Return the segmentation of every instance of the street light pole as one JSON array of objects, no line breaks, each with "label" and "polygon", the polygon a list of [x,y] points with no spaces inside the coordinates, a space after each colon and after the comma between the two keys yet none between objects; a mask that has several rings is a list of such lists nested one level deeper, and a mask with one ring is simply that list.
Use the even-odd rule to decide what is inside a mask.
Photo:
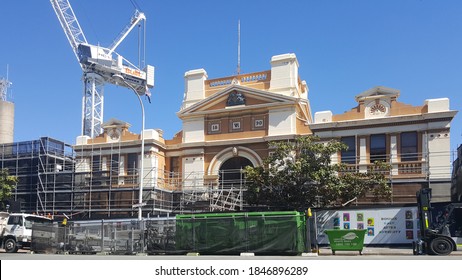
[{"label": "street light pole", "polygon": [[141,158],[139,178],[139,186],[138,209],[138,220],[142,220],[143,195],[144,168],[144,141],[145,119],[145,112],[143,103],[140,96],[137,92],[136,89],[127,82],[126,82],[124,77],[120,75],[116,74],[112,76],[116,81],[121,82],[132,90],[138,99],[141,107],[142,114],[142,118],[141,141]]}]

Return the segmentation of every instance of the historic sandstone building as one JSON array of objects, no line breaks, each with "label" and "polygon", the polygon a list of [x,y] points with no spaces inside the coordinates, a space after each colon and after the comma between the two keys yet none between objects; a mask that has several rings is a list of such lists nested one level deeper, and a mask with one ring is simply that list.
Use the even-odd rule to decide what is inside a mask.
[{"label": "historic sandstone building", "polygon": [[[383,87],[375,87],[356,96],[357,106],[342,114],[334,114],[330,111],[313,113],[310,106],[308,85],[299,76],[299,65],[295,54],[285,54],[272,57],[267,71],[210,79],[204,69],[186,71],[184,97],[177,115],[182,121],[182,129],[171,139],[164,139],[161,130],[148,129],[144,131],[145,149],[141,154],[141,136],[129,131],[130,124],[112,118],[103,125],[104,133],[92,139],[86,136],[79,136],[73,148],[74,156],[68,157],[61,153],[63,161],[39,164],[37,187],[31,188],[26,175],[20,182],[14,199],[20,200],[25,197],[28,202],[26,211],[44,213],[66,213],[88,218],[124,217],[135,216],[139,205],[140,167],[143,159],[144,170],[142,204],[144,216],[162,213],[182,213],[194,211],[229,211],[243,209],[243,174],[239,171],[247,165],[259,166],[270,152],[267,142],[275,140],[290,140],[301,135],[315,134],[323,140],[337,139],[348,145],[349,149],[332,157],[333,162],[344,162],[350,171],[366,172],[376,160],[387,161],[393,168],[386,173],[393,190],[392,201],[383,203],[392,204],[415,203],[415,190],[424,187],[433,187],[433,201],[450,201],[450,124],[457,111],[451,110],[447,98],[425,100],[422,105],[410,105],[399,102],[399,90]],[[15,153],[16,143],[2,147],[2,166],[21,166],[24,154]],[[354,203],[371,203],[367,198]]]},{"label": "historic sandstone building", "polygon": [[262,164],[262,159],[268,155],[268,141],[284,139],[292,139],[297,135],[310,134],[309,125],[312,121],[307,84],[298,77],[298,62],[295,54],[287,54],[272,57],[271,62],[271,70],[261,72],[209,80],[206,71],[202,69],[185,72],[185,92],[183,102],[178,116],[183,122],[182,131],[172,140],[166,141],[167,149],[167,168],[172,171],[178,171],[186,175],[195,172],[197,177],[191,177],[183,188],[207,187],[220,179],[227,181],[234,179],[239,179],[239,174],[222,175],[227,178],[220,178],[220,171],[231,170],[237,170],[247,165],[256,166]]},{"label": "historic sandstone building", "polygon": [[[387,174],[393,190],[392,201],[383,203],[414,203],[416,190],[423,187],[433,187],[434,201],[450,200],[450,124],[457,111],[450,110],[447,98],[426,100],[423,105],[415,106],[399,102],[399,90],[380,86],[368,90],[356,96],[357,107],[337,116],[328,111],[311,113],[308,85],[299,76],[299,64],[295,54],[284,54],[271,57],[270,70],[227,77],[210,79],[203,68],[185,72],[185,92],[178,116],[182,121],[182,128],[171,140],[163,140],[161,132],[154,130],[145,130],[146,149],[143,157],[146,175],[143,181],[144,191],[143,199],[147,204],[147,212],[159,210],[182,211],[189,208],[213,211],[218,210],[236,210],[243,206],[241,169],[247,165],[258,166],[269,153],[268,141],[289,140],[301,135],[315,134],[323,140],[336,139],[348,144],[349,150],[333,156],[333,162],[344,162],[350,171],[366,172],[376,159],[387,162],[393,167]],[[128,133],[128,124],[112,119],[104,127],[104,133],[94,139],[79,138],[75,150],[78,156],[76,172],[107,171],[112,166],[112,183],[97,187],[104,190],[86,197],[86,206],[90,199],[104,208],[110,207],[112,200],[120,200],[112,203],[115,207],[123,202],[125,206],[136,204],[140,147],[140,135]],[[371,203],[367,198],[355,203]],[[104,191],[106,187],[113,189],[111,193]],[[181,204],[170,200],[182,200]],[[80,179],[87,185],[89,180]]]},{"label": "historic sandstone building", "polygon": [[383,87],[375,87],[356,96],[357,106],[344,114],[333,115],[330,111],[316,112],[314,123],[310,125],[312,132],[324,139],[337,139],[347,144],[350,149],[333,157],[333,161],[346,163],[351,171],[365,172],[375,160],[383,160],[392,166],[391,172],[387,172],[393,191],[392,203],[415,203],[415,192],[422,187],[431,187],[433,191],[433,201],[448,201],[450,197],[451,172],[450,143],[450,124],[457,111],[450,110],[448,98],[426,100],[422,106],[413,106],[399,102],[398,98],[400,94],[399,90]]}]

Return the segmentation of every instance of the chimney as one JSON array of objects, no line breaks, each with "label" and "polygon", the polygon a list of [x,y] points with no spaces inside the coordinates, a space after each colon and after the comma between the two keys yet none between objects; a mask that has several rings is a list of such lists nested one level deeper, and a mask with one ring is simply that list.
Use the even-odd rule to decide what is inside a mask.
[{"label": "chimney", "polygon": [[300,91],[298,84],[298,78],[299,80],[298,71],[299,65],[295,54],[292,53],[288,54],[284,54],[271,57],[271,76],[270,87],[269,91],[286,95],[290,96],[299,97]]},{"label": "chimney", "polygon": [[198,69],[192,70],[186,72],[184,77],[185,79],[185,91],[181,110],[185,109],[198,102],[205,98],[205,81],[208,77],[206,71],[203,69]]}]

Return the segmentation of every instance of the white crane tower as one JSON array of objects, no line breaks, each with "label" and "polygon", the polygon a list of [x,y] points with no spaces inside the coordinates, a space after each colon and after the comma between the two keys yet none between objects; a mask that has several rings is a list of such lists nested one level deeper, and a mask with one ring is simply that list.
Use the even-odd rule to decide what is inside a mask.
[{"label": "white crane tower", "polygon": [[[110,83],[134,89],[139,95],[150,94],[148,89],[154,87],[154,67],[149,65],[142,70],[115,52],[117,47],[137,24],[146,19],[145,14],[136,10],[129,23],[122,31],[108,48],[90,44],[88,43],[84,34],[68,0],[50,0],[50,1],[69,42],[80,65],[83,71],[84,90],[82,104],[82,134],[93,138],[99,135],[102,131],[104,98],[103,93],[105,83]],[[125,82],[119,84],[121,75]]]}]

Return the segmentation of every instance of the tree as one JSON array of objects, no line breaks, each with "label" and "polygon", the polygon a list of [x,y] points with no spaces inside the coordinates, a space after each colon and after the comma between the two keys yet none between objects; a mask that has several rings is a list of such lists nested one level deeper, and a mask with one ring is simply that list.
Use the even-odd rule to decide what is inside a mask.
[{"label": "tree", "polygon": [[389,166],[377,161],[367,173],[347,172],[345,164],[332,164],[331,155],[347,149],[347,145],[335,140],[324,143],[320,142],[318,137],[312,136],[297,137],[294,141],[288,141],[270,142],[270,149],[275,149],[264,161],[263,166],[251,167],[245,167],[247,189],[246,198],[248,204],[256,206],[266,206],[273,209],[281,210],[285,209],[298,210],[303,210],[309,207],[321,207],[341,205],[355,199],[364,197],[368,193],[372,194],[375,200],[381,199],[389,199],[391,195],[391,189],[388,185],[383,171],[389,171]]},{"label": "tree", "polygon": [[18,181],[17,177],[13,176],[10,176],[8,170],[6,169],[0,169],[0,203],[2,203],[6,200],[10,198],[11,198],[13,190],[14,190]]}]

